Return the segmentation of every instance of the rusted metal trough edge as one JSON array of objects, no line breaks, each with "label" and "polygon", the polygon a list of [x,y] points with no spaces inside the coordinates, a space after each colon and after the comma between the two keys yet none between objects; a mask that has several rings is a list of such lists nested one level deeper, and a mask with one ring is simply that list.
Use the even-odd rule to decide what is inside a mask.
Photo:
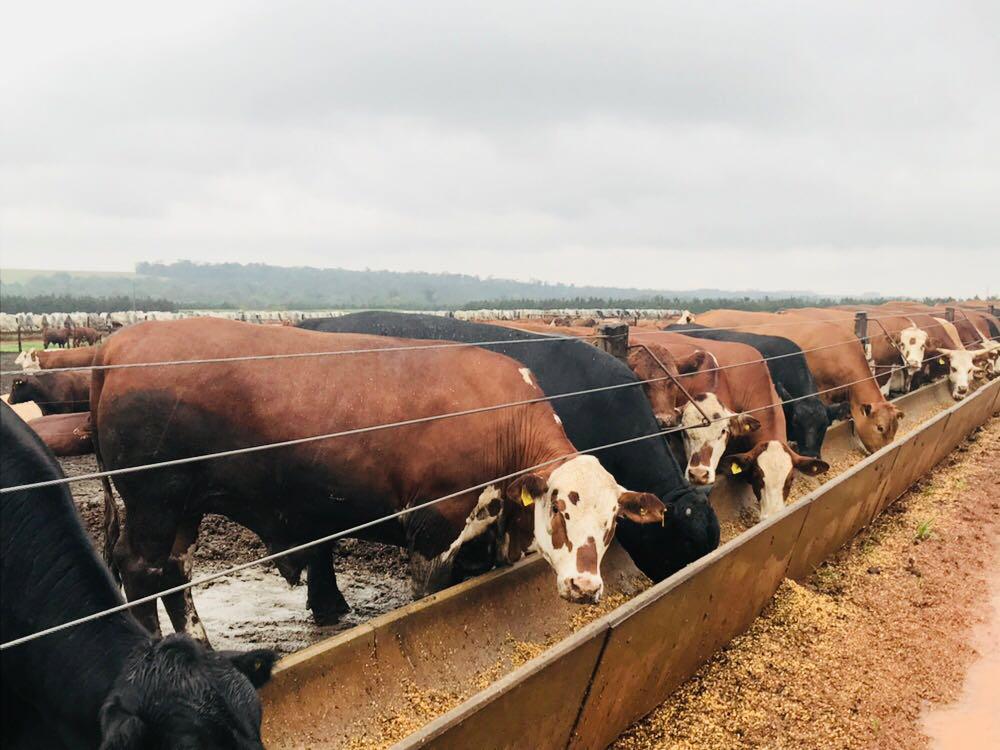
[{"label": "rusted metal trough edge", "polygon": [[[864,499],[871,515],[854,519],[850,533],[830,541],[831,551],[844,544],[896,497],[885,497],[894,465],[903,448],[931,429],[940,430],[940,442],[922,456],[927,464],[914,473],[913,480],[926,473],[1000,407],[1000,380],[988,383],[966,399],[951,406],[894,443],[878,451],[765,522],[759,524],[574,634],[395,745],[394,750],[414,748],[605,747],[621,732],[661,702],[719,648],[747,628],[765,606],[791,566],[810,514],[827,495],[852,496],[850,489],[879,467],[881,476]],[[548,674],[554,677],[594,638],[601,640],[591,678],[578,711],[568,700],[563,711],[576,713],[576,722],[569,734],[555,737],[517,719],[523,714],[511,709],[511,704],[526,704],[541,691],[558,692],[558,685],[545,679]],[[643,630],[620,637],[623,645],[615,649],[616,635],[656,610],[658,605],[671,605],[659,621],[652,621],[653,634],[644,653],[637,653],[623,669],[611,663],[626,646],[639,645]],[[733,619],[719,618],[710,622],[696,621],[690,615],[710,607],[734,608]],[[896,400],[899,406],[918,401],[943,384],[937,383]],[[725,588],[725,578],[741,567],[744,574],[730,592],[704,590],[716,585]],[[669,666],[655,658],[657,649],[683,669],[669,675]],[[666,642],[664,630],[677,625],[689,626],[672,634],[674,642]],[[947,429],[956,413],[962,416],[954,422],[962,435],[953,434]],[[767,575],[747,576],[746,571],[755,571],[760,560]],[[757,560],[739,565],[740,551]],[[697,607],[685,607],[684,598],[702,600]],[[701,579],[716,579],[697,591]],[[544,734],[547,744],[536,742]],[[712,627],[723,632],[713,636]]]}]

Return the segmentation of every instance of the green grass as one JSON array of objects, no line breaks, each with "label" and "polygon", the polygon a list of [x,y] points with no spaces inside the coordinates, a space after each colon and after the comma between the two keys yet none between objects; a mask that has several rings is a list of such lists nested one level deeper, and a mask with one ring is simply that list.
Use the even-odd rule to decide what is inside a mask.
[{"label": "green grass", "polygon": [[[0,342],[0,352],[5,353],[18,353],[18,348],[17,341],[4,340]],[[42,349],[42,340],[32,340],[22,339],[22,350],[35,349]]]},{"label": "green grass", "polygon": [[929,518],[918,524],[915,534],[914,539],[916,542],[924,541],[931,536],[934,518]]}]

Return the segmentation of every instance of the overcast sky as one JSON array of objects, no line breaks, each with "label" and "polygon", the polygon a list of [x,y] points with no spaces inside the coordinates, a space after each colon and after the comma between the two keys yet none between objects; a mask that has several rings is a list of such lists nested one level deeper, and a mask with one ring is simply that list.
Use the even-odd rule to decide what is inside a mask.
[{"label": "overcast sky", "polygon": [[680,289],[702,287],[967,295],[1000,289],[1000,8],[996,0],[706,3],[630,2],[292,2],[46,3],[9,4],[0,31],[0,263],[7,267],[129,270],[137,260],[198,260],[460,272],[526,279]]}]

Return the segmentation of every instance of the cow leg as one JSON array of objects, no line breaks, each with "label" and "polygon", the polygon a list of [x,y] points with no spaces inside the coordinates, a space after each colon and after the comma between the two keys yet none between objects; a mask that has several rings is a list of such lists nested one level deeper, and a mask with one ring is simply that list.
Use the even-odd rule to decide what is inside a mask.
[{"label": "cow leg", "polygon": [[[193,568],[193,557],[197,543],[197,538],[201,517],[184,521],[178,530],[165,571],[167,579],[166,586],[172,587],[190,582]],[[184,632],[208,646],[210,641],[195,608],[190,588],[177,593],[163,597],[164,606],[176,632]]]},{"label": "cow leg", "polygon": [[307,605],[318,625],[335,625],[343,614],[350,612],[350,607],[344,598],[337,584],[334,560],[334,544],[330,543],[317,546],[311,549],[308,563],[307,582]]}]

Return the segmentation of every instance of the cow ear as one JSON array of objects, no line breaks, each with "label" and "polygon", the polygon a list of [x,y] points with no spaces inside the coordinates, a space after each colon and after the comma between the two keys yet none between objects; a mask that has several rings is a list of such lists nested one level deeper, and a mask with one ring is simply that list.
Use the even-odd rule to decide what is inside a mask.
[{"label": "cow ear", "polygon": [[860,410],[863,416],[870,417],[873,412],[873,405],[869,403],[865,403],[861,405]]},{"label": "cow ear", "polygon": [[146,741],[147,727],[143,720],[125,708],[119,696],[113,695],[102,708],[100,717],[101,733],[101,743],[98,750],[137,750],[147,746]]},{"label": "cow ear", "polygon": [[893,408],[897,419],[903,419],[905,416],[905,412],[897,407],[898,406],[893,405]]},{"label": "cow ear", "polygon": [[231,662],[236,669],[244,674],[255,688],[260,688],[269,681],[273,667],[278,658],[277,653],[269,649],[257,649],[248,652],[224,651],[219,654]]},{"label": "cow ear", "polygon": [[759,420],[751,415],[747,414],[740,414],[730,418],[730,426],[734,435],[742,435],[750,433],[760,429],[761,425]]},{"label": "cow ear", "polygon": [[717,472],[729,476],[737,476],[749,471],[752,467],[755,457],[751,452],[747,452],[728,455],[723,456],[718,465]]},{"label": "cow ear", "polygon": [[618,497],[618,515],[640,524],[655,523],[664,523],[665,504],[656,496],[650,493],[644,493],[624,491]]},{"label": "cow ear", "polygon": [[831,423],[836,420],[844,420],[850,417],[850,406],[849,402],[839,402],[839,403],[827,405],[826,410],[828,419]]},{"label": "cow ear", "polygon": [[698,349],[689,355],[676,361],[678,372],[683,374],[698,371],[704,364],[706,356],[706,351]]},{"label": "cow ear", "polygon": [[520,503],[525,506],[531,505],[535,501],[544,496],[548,489],[546,479],[537,473],[529,473],[515,478],[508,486],[505,493],[506,498],[511,502]]},{"label": "cow ear", "polygon": [[826,462],[818,458],[808,457],[793,453],[792,458],[794,468],[804,474],[811,476],[815,476],[826,473],[830,469],[830,465]]}]

